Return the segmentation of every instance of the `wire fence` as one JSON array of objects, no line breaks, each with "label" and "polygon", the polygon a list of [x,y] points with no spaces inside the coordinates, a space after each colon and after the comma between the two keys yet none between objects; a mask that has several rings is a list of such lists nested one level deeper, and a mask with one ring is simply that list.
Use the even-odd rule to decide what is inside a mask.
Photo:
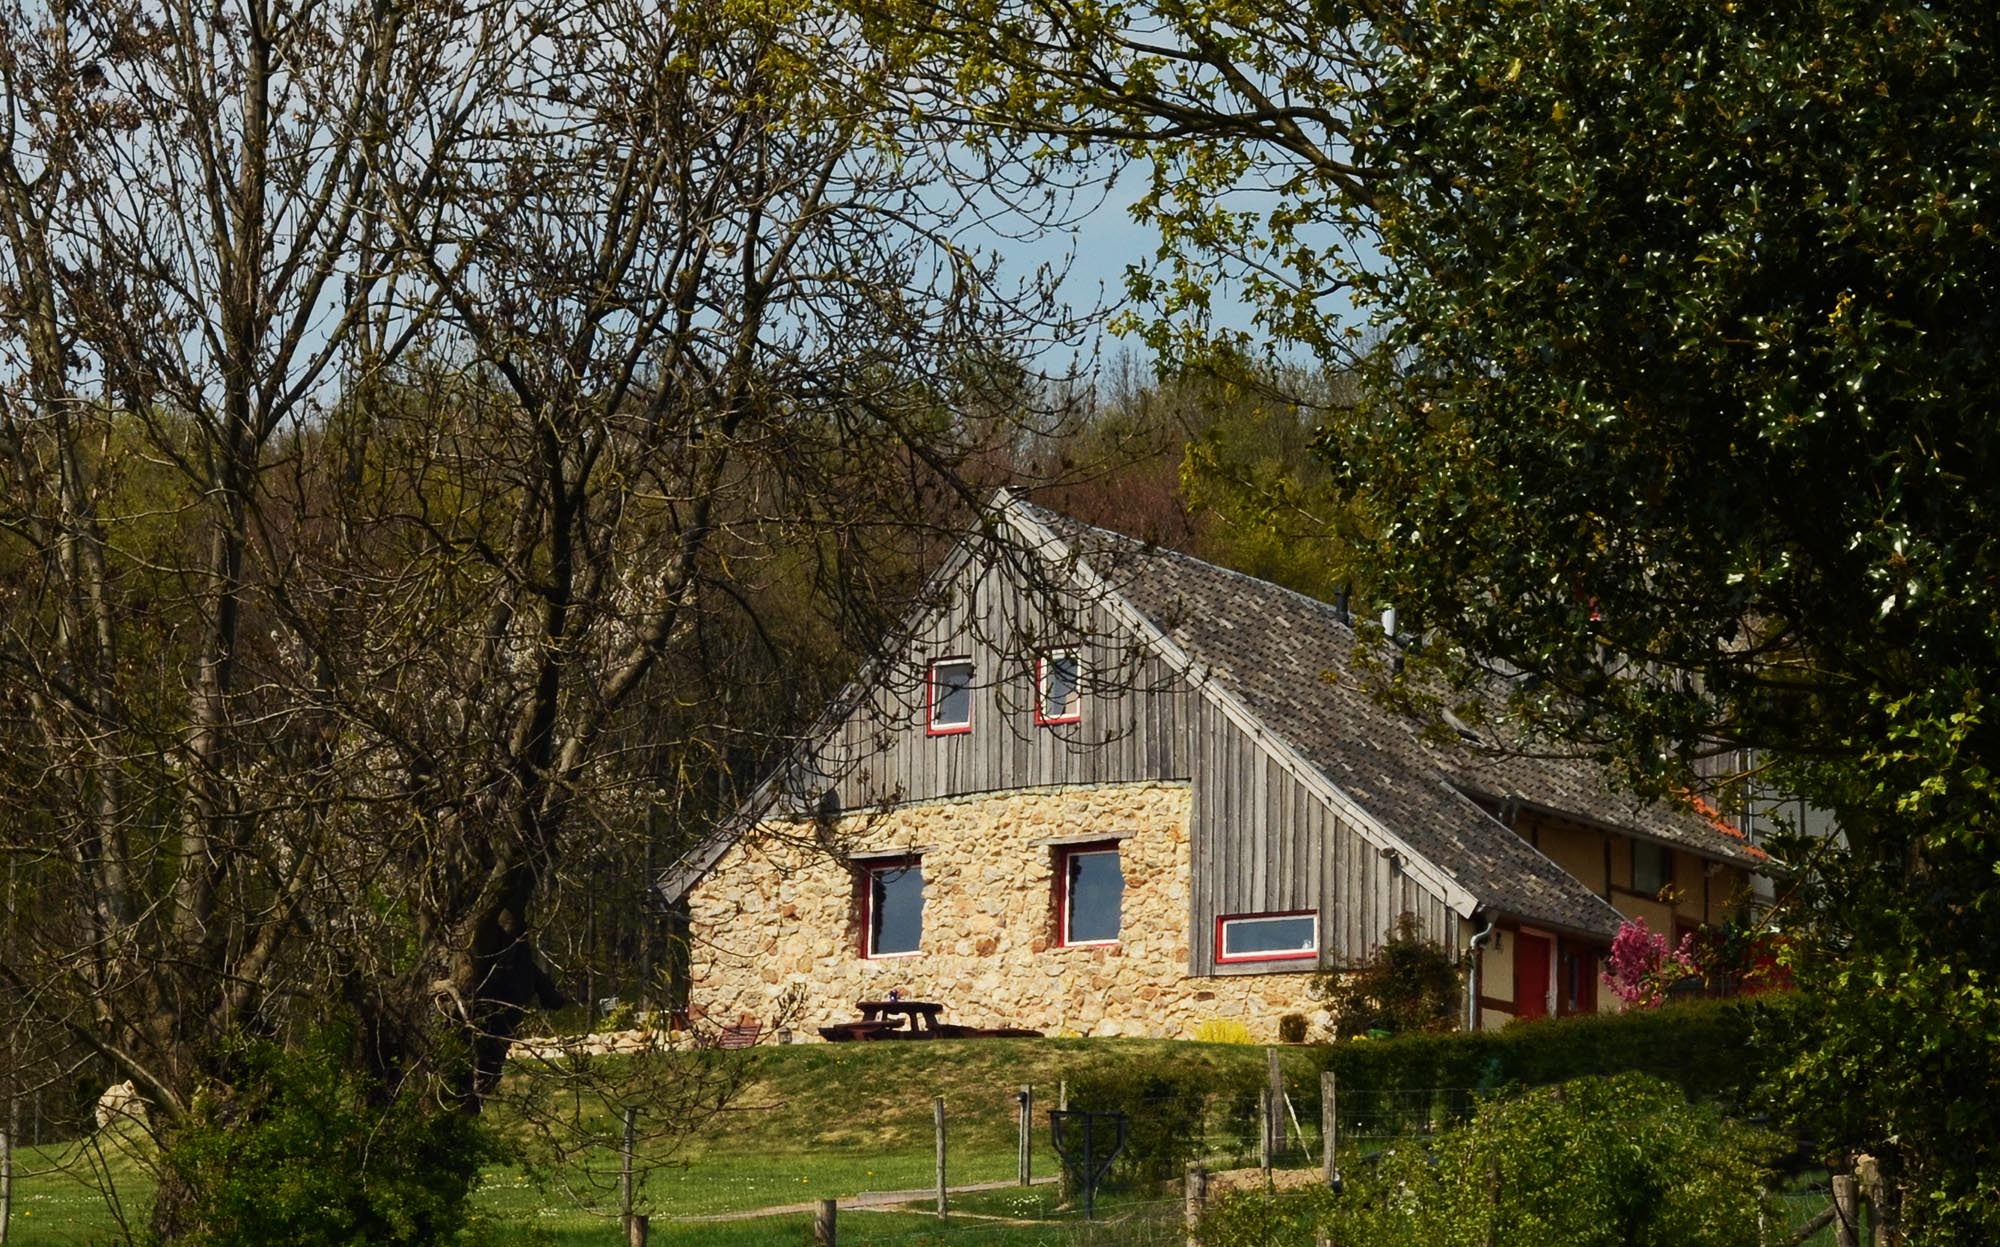
[{"label": "wire fence", "polygon": [[[627,1208],[650,1218],[650,1243],[676,1247],[755,1247],[812,1243],[823,1200],[835,1202],[836,1243],[955,1247],[1149,1247],[1187,1244],[1187,1169],[1199,1166],[1209,1197],[1321,1184],[1328,1168],[1363,1164],[1395,1142],[1433,1138],[1471,1119],[1483,1095],[1465,1087],[1379,1090],[1295,1079],[1277,1084],[1236,1081],[1198,1094],[1140,1095],[1091,1104],[1067,1094],[1065,1085],[991,1088],[941,1105],[921,1087],[853,1090],[853,1111],[787,1115],[784,1103],[737,1102],[696,1134],[655,1129],[641,1120],[621,1140],[617,1115],[607,1110],[587,1123],[597,1141],[529,1172],[498,1165],[486,1173],[474,1202],[494,1225],[536,1227],[564,1247],[624,1244]],[[142,1207],[150,1182],[136,1150],[74,1146],[28,1149],[16,1172],[33,1180],[17,1196],[16,1243],[114,1242],[117,1231],[86,1211],[97,1186],[114,1180]],[[1832,1247],[1834,1231],[1827,1225],[1798,1237],[1832,1206],[1828,1179],[1821,1173],[1768,1195],[1758,1240],[1772,1247]],[[1122,1141],[1087,1200],[1074,1155],[1067,1165],[1055,1148],[1049,1111],[1066,1108],[1123,1114]],[[71,1200],[40,1171],[73,1166]],[[58,1233],[58,1218],[73,1215],[73,1231]]]}]

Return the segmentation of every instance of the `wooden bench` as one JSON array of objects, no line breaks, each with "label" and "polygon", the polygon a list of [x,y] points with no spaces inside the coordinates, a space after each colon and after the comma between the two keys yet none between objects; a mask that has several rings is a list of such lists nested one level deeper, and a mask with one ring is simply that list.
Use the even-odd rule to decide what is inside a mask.
[{"label": "wooden bench", "polygon": [[718,1034],[716,1045],[719,1049],[730,1050],[743,1049],[755,1046],[761,1033],[761,1023],[755,1021],[736,1025],[723,1027]]}]

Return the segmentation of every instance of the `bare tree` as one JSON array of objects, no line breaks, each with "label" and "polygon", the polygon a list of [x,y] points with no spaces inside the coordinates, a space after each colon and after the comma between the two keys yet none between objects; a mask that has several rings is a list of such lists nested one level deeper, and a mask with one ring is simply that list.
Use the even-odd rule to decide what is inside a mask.
[{"label": "bare tree", "polygon": [[[785,671],[897,610],[936,526],[967,513],[985,465],[1004,456],[1022,387],[1016,343],[1056,324],[1036,289],[999,290],[994,268],[958,241],[967,202],[954,150],[889,99],[903,67],[869,48],[850,18],[810,6],[238,0],[225,4],[15,2],[7,11],[0,69],[11,139],[0,175],[4,267],[0,647],[5,727],[22,745],[0,775],[23,818],[5,832],[19,936],[0,949],[0,979],[42,1019],[144,1090],[166,1133],[256,1110],[229,1055],[245,1038],[283,1041],[341,1016],[354,1025],[349,1066],[385,1087],[434,1086],[457,1111],[477,1111],[527,1010],[560,998],[536,946],[537,924],[585,848],[657,834],[661,812],[719,803],[734,767],[764,749],[740,716],[815,694],[841,673]],[[201,1193],[169,1163],[151,1225],[167,1239],[194,1230]],[[786,680],[776,697],[704,686],[731,671]]]}]

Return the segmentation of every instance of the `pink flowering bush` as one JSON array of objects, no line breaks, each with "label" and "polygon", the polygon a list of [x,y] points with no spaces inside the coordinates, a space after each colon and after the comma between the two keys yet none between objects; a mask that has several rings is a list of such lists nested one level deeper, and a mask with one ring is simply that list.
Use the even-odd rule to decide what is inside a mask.
[{"label": "pink flowering bush", "polygon": [[1693,933],[1684,936],[1679,947],[1670,951],[1668,935],[1650,931],[1642,916],[1623,922],[1612,944],[1608,969],[1602,976],[1603,981],[1626,1007],[1650,1008],[1659,1005],[1671,984],[1698,973]]}]

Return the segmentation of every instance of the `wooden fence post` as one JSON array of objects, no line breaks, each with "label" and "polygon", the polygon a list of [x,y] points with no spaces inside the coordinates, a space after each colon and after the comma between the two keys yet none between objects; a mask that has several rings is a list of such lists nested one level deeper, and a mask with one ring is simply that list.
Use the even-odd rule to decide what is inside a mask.
[{"label": "wooden fence post", "polygon": [[945,1217],[947,1210],[947,1157],[945,1101],[944,1096],[935,1096],[934,1101],[934,1117],[936,1160],[936,1215],[940,1218]]},{"label": "wooden fence post", "polygon": [[1269,1133],[1268,1154],[1274,1162],[1283,1150],[1285,1135],[1285,1089],[1279,1054],[1277,1048],[1267,1048],[1267,1080],[1270,1108],[1267,1127]]},{"label": "wooden fence post", "polygon": [[1031,1186],[1033,1099],[1032,1085],[1022,1084],[1017,1094],[1018,1114],[1018,1145],[1017,1174],[1019,1186]]},{"label": "wooden fence post", "polygon": [[1863,1155],[1856,1158],[1856,1171],[1861,1193],[1870,1208],[1871,1240],[1872,1247],[1890,1247],[1897,1239],[1897,1218],[1893,1194],[1885,1178],[1880,1161],[1874,1155]]},{"label": "wooden fence post", "polygon": [[1188,1247],[1197,1247],[1197,1232],[1205,1210],[1208,1192],[1208,1175],[1204,1166],[1198,1162],[1188,1166],[1185,1177],[1185,1223]]},{"label": "wooden fence post", "polygon": [[1260,1165],[1267,1190],[1270,1186],[1274,1156],[1272,1133],[1275,1112],[1270,1091],[1267,1087],[1262,1090],[1260,1101],[1260,1120],[1261,1132]]},{"label": "wooden fence post", "polygon": [[621,1155],[621,1211],[628,1224],[633,1217],[635,1197],[634,1169],[637,1110],[635,1106],[626,1106],[622,1111],[623,1125]]},{"label": "wooden fence post", "polygon": [[1338,1140],[1337,1117],[1337,1080],[1333,1070],[1322,1071],[1321,1080],[1321,1132],[1323,1179],[1328,1187],[1334,1186],[1337,1180],[1337,1146]]},{"label": "wooden fence post", "polygon": [[1858,1247],[1858,1207],[1856,1179],[1849,1173],[1832,1176],[1831,1184],[1835,1216],[1836,1247]]},{"label": "wooden fence post", "polygon": [[813,1227],[815,1247],[837,1247],[837,1201],[833,1199],[821,1199],[818,1204]]}]

